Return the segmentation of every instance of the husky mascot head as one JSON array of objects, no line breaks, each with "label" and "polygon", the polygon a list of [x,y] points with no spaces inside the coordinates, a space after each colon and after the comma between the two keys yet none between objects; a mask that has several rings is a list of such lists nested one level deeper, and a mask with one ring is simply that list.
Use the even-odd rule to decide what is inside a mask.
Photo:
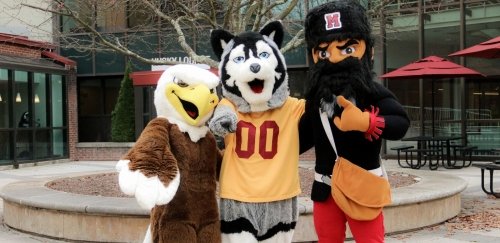
[{"label": "husky mascot head", "polygon": [[265,25],[260,32],[245,32],[238,35],[234,35],[222,29],[212,31],[211,36],[211,43],[214,51],[220,61],[219,68],[219,72],[222,83],[222,87],[223,95],[237,106],[239,111],[244,113],[265,111],[271,109],[282,106],[284,102],[289,95],[288,78],[284,58],[279,49],[282,43],[284,33],[282,25],[278,20]]}]

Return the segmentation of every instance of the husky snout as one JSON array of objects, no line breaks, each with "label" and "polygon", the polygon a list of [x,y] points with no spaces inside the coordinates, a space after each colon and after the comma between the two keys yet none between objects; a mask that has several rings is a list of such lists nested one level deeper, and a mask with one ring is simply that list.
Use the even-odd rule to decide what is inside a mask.
[{"label": "husky snout", "polygon": [[259,72],[261,68],[260,64],[256,63],[254,63],[250,65],[250,69],[253,73],[257,73]]}]

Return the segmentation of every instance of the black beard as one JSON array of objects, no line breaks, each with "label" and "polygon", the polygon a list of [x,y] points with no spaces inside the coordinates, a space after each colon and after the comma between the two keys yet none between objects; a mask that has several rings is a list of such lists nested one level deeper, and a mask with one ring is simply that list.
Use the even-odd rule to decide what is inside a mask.
[{"label": "black beard", "polygon": [[349,57],[338,63],[332,63],[327,60],[320,60],[310,68],[310,77],[311,85],[309,90],[306,95],[306,99],[313,102],[315,106],[319,107],[321,100],[328,102],[333,102],[333,97],[336,96],[341,95],[348,99],[355,99],[357,104],[364,103],[365,98],[370,96],[374,91],[374,87],[372,77],[371,65],[366,60],[366,58],[360,59],[353,57]]}]

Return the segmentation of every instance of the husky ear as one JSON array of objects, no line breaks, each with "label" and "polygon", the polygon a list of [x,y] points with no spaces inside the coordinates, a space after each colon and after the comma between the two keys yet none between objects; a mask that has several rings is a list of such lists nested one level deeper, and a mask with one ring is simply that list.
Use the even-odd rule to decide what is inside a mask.
[{"label": "husky ear", "polygon": [[210,39],[213,51],[219,60],[221,59],[221,56],[224,50],[224,49],[229,42],[230,40],[234,38],[234,35],[224,30],[220,29],[216,30],[212,30],[211,33],[211,39]]},{"label": "husky ear", "polygon": [[280,21],[273,21],[266,25],[260,30],[260,34],[267,36],[272,40],[275,42],[279,49],[280,48],[281,48],[284,33],[283,26]]}]

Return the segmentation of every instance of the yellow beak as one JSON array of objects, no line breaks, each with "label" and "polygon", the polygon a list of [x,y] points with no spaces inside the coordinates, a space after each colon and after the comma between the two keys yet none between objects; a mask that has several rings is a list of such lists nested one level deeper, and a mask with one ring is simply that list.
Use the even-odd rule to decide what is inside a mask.
[{"label": "yellow beak", "polygon": [[187,123],[194,126],[202,126],[201,121],[203,121],[205,117],[213,111],[219,100],[216,94],[211,92],[211,91],[207,86],[200,84],[193,86],[182,87],[174,83],[172,83],[167,85],[166,91],[166,97],[171,104]]}]

